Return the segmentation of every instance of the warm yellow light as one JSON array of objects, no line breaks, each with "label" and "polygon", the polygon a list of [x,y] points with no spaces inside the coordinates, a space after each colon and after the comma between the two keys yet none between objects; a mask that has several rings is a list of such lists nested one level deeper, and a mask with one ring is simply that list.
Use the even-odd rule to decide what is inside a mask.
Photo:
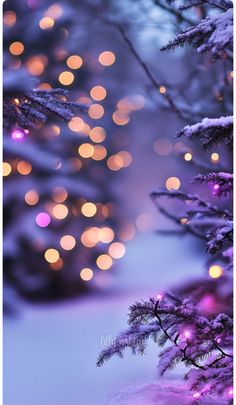
[{"label": "warm yellow light", "polygon": [[106,96],[106,89],[102,86],[96,86],[92,88],[90,92],[90,95],[94,100],[99,101],[103,100]]},{"label": "warm yellow light", "polygon": [[54,206],[52,211],[53,215],[56,219],[64,219],[68,214],[68,208],[64,205],[62,204],[58,204]]},{"label": "warm yellow light", "polygon": [[99,256],[96,261],[97,266],[102,270],[107,270],[111,267],[113,262],[111,257],[109,255],[103,254]]},{"label": "warm yellow light", "polygon": [[88,229],[81,235],[81,241],[83,245],[90,248],[96,246],[96,245],[99,241],[98,235],[99,233],[99,228],[95,227],[92,227]]},{"label": "warm yellow light", "polygon": [[211,156],[211,161],[215,163],[217,163],[219,160],[219,154],[217,153],[212,153]]},{"label": "warm yellow light", "polygon": [[65,250],[71,250],[75,247],[76,243],[76,239],[72,236],[70,235],[66,235],[61,238],[60,243],[61,247]]},{"label": "warm yellow light", "polygon": [[104,228],[99,229],[98,236],[99,240],[104,243],[109,243],[113,241],[114,237],[114,232],[111,228],[107,227],[102,227]]},{"label": "warm yellow light", "polygon": [[88,116],[89,114],[90,118],[95,119],[100,119],[104,114],[104,110],[103,106],[102,106],[99,104],[93,104],[89,107],[88,112]]},{"label": "warm yellow light", "polygon": [[99,60],[100,64],[102,64],[104,66],[110,66],[114,63],[116,58],[113,52],[109,51],[106,51],[102,52],[99,56]]},{"label": "warm yellow light", "polygon": [[62,72],[59,76],[59,82],[64,85],[68,85],[67,86],[72,84],[74,80],[74,74],[71,72],[69,71],[66,71]]},{"label": "warm yellow light", "polygon": [[107,218],[109,215],[109,208],[105,205],[103,205],[102,207],[102,211],[101,209],[102,213],[103,217],[104,215],[104,218]]},{"label": "warm yellow light", "polygon": [[96,214],[97,210],[97,208],[95,204],[90,202],[87,202],[82,205],[81,210],[82,214],[87,217],[92,217]]},{"label": "warm yellow light", "polygon": [[223,274],[223,270],[221,266],[217,265],[212,265],[209,269],[209,273],[210,277],[214,278],[218,278],[222,276]]},{"label": "warm yellow light", "polygon": [[119,232],[119,237],[120,235],[121,240],[126,241],[133,239],[133,238],[135,235],[135,228],[133,224],[129,223],[125,225],[123,229]]},{"label": "warm yellow light", "polygon": [[159,91],[161,94],[165,94],[166,92],[166,87],[162,86],[160,86]]},{"label": "warm yellow light", "polygon": [[27,60],[26,65],[27,69],[31,75],[36,76],[38,76],[42,74],[44,70],[48,60],[46,56],[45,58],[45,55],[41,55],[37,56],[31,57]]},{"label": "warm yellow light", "polygon": [[47,249],[44,255],[45,258],[47,262],[52,263],[56,263],[59,258],[59,253],[56,249],[50,248],[51,249]]},{"label": "warm yellow light", "polygon": [[11,54],[17,56],[21,55],[24,51],[24,47],[23,43],[22,43],[18,41],[14,42],[10,45],[9,50]]},{"label": "warm yellow light", "polygon": [[48,83],[44,82],[46,83],[40,83],[37,87],[38,89],[45,90],[51,90],[52,88],[52,86]]},{"label": "warm yellow light", "polygon": [[60,127],[56,125],[51,125],[50,128],[55,136],[59,136],[61,131]]},{"label": "warm yellow light", "polygon": [[12,169],[11,165],[7,162],[3,162],[3,176],[5,177],[9,175],[10,175],[10,174],[12,170]]},{"label": "warm yellow light", "polygon": [[32,172],[32,167],[30,163],[25,161],[20,161],[17,165],[17,171],[22,175],[26,175],[30,174],[31,170]]},{"label": "warm yellow light", "polygon": [[83,143],[85,144],[81,144],[78,150],[79,153],[81,157],[85,158],[89,158],[93,155],[94,151],[94,149],[93,145],[92,145],[88,143]]},{"label": "warm yellow light", "polygon": [[77,103],[78,102],[81,104],[87,105],[88,106],[92,104],[92,101],[90,97],[85,96],[81,96],[77,99]]},{"label": "warm yellow light", "polygon": [[188,152],[184,154],[184,159],[187,161],[191,161],[192,159],[192,154]]},{"label": "warm yellow light", "polygon": [[25,195],[25,202],[29,205],[33,206],[37,204],[39,200],[39,197],[38,193],[34,190],[29,190]]},{"label": "warm yellow light", "polygon": [[97,161],[103,160],[106,156],[107,155],[107,151],[105,147],[101,145],[95,145],[94,148],[94,152],[92,156],[92,160],[93,159]]},{"label": "warm yellow light", "polygon": [[109,157],[107,161],[107,165],[110,170],[115,171],[120,170],[123,166],[123,160],[121,156],[117,155],[113,155]]},{"label": "warm yellow light", "polygon": [[78,158],[72,158],[70,159],[72,170],[75,172],[79,171],[82,166],[82,163],[80,159]]},{"label": "warm yellow light", "polygon": [[187,224],[189,222],[188,218],[184,217],[180,219],[180,223],[183,224]]},{"label": "warm yellow light", "polygon": [[63,202],[67,199],[68,195],[68,193],[64,187],[55,187],[53,190],[53,200],[58,203],[62,203]]},{"label": "warm yellow light", "polygon": [[74,132],[78,132],[82,130],[84,126],[84,120],[79,117],[73,117],[71,121],[70,121],[68,125],[70,129]]},{"label": "warm yellow light", "polygon": [[115,242],[111,244],[109,248],[109,254],[112,258],[117,259],[118,259],[124,256],[126,249],[124,245],[122,243],[118,242]]},{"label": "warm yellow light", "polygon": [[55,3],[51,5],[46,12],[47,16],[57,19],[61,16],[63,12],[63,8],[59,4]]},{"label": "warm yellow light", "polygon": [[128,115],[124,113],[119,111],[115,111],[112,116],[112,118],[115,124],[119,125],[120,126],[126,125],[129,121],[129,117]]},{"label": "warm yellow light", "polygon": [[63,264],[63,260],[59,257],[59,258],[56,262],[52,263],[50,263],[50,267],[54,270],[57,271],[61,270],[61,267],[62,269],[64,262]]},{"label": "warm yellow light", "polygon": [[171,142],[167,139],[165,138],[158,138],[155,142],[153,146],[156,153],[161,156],[165,156],[169,155],[172,151],[173,146]]},{"label": "warm yellow light", "polygon": [[19,105],[20,104],[20,100],[17,98],[15,98],[14,101],[16,105]]},{"label": "warm yellow light", "polygon": [[85,268],[81,270],[80,275],[81,279],[85,281],[90,281],[93,277],[93,271],[89,268]]},{"label": "warm yellow light", "polygon": [[166,180],[166,188],[169,190],[178,190],[180,188],[180,184],[181,184],[179,179],[176,177],[171,177]]},{"label": "warm yellow light", "polygon": [[45,30],[53,28],[54,24],[54,19],[50,17],[46,16],[41,19],[39,23],[39,27],[43,30]]},{"label": "warm yellow light", "polygon": [[11,27],[15,25],[17,17],[16,18],[16,13],[12,11],[5,11],[3,17],[3,21],[6,26],[10,28]]},{"label": "warm yellow light", "polygon": [[122,160],[122,167],[128,167],[132,162],[132,158],[131,154],[127,151],[120,151],[117,155],[118,158],[119,156]]},{"label": "warm yellow light", "polygon": [[89,135],[90,131],[91,131],[91,127],[87,124],[84,123],[82,130],[80,132],[81,135]]},{"label": "warm yellow light", "polygon": [[82,58],[80,56],[76,55],[70,55],[72,56],[68,57],[67,62],[66,62],[68,67],[72,69],[78,69],[82,66],[83,62]]},{"label": "warm yellow light", "polygon": [[104,129],[101,127],[95,127],[90,131],[89,135],[92,141],[96,143],[99,143],[104,141],[106,137],[106,133]]},{"label": "warm yellow light", "polygon": [[126,98],[122,98],[124,99],[120,99],[117,104],[117,109],[121,112],[125,114],[126,112],[126,114],[132,111],[134,108],[133,102]]}]

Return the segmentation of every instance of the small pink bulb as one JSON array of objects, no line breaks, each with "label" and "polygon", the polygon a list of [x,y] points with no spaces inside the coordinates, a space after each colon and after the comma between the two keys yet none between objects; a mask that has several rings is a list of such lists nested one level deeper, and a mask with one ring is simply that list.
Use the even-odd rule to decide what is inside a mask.
[{"label": "small pink bulb", "polygon": [[228,395],[231,399],[233,396],[233,387],[230,387],[227,392]]},{"label": "small pink bulb", "polygon": [[201,394],[198,392],[197,392],[193,394],[193,398],[199,398]]},{"label": "small pink bulb", "polygon": [[47,227],[49,224],[51,220],[50,216],[46,213],[44,212],[39,213],[36,217],[36,221],[37,225],[43,228]]},{"label": "small pink bulb", "polygon": [[20,141],[24,139],[25,135],[25,134],[22,130],[18,129],[14,129],[11,135],[11,136],[13,140]]},{"label": "small pink bulb", "polygon": [[191,338],[191,331],[187,330],[184,332],[185,339],[186,338],[187,339]]},{"label": "small pink bulb", "polygon": [[213,187],[215,191],[219,190],[220,187],[219,184],[215,184]]},{"label": "small pink bulb", "polygon": [[157,300],[161,300],[163,297],[164,296],[163,295],[161,293],[157,294],[157,298],[156,296]]}]

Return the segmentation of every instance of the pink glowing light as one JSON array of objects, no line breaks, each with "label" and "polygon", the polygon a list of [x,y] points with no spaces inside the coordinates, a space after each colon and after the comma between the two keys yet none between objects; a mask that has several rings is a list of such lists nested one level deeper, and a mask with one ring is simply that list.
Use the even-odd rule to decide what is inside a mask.
[{"label": "pink glowing light", "polygon": [[37,225],[43,228],[47,227],[49,224],[51,220],[50,216],[46,213],[44,212],[39,213],[36,217],[36,221]]},{"label": "pink glowing light", "polygon": [[28,0],[27,3],[29,8],[34,9],[36,9],[38,7],[39,3],[39,1],[37,0]]},{"label": "pink glowing light", "polygon": [[186,339],[190,339],[192,335],[191,331],[189,330],[185,330],[183,334]]},{"label": "pink glowing light", "polygon": [[215,312],[217,307],[217,303],[214,296],[211,294],[205,294],[201,299],[198,305],[199,310],[203,313],[206,314],[216,313]]},{"label": "pink glowing light", "polygon": [[201,394],[198,392],[197,392],[193,394],[193,398],[199,398]]},{"label": "pink glowing light", "polygon": [[219,184],[215,184],[213,187],[215,191],[219,190],[220,186]]},{"label": "pink glowing light", "polygon": [[164,296],[160,293],[156,295],[158,296],[156,297],[158,301],[162,299],[163,297]]},{"label": "pink glowing light", "polygon": [[233,387],[230,387],[227,392],[228,397],[233,398],[233,393],[234,395],[233,391]]},{"label": "pink glowing light", "polygon": [[24,131],[23,131],[19,129],[14,129],[11,135],[11,136],[13,140],[20,141],[24,139],[25,135]]}]

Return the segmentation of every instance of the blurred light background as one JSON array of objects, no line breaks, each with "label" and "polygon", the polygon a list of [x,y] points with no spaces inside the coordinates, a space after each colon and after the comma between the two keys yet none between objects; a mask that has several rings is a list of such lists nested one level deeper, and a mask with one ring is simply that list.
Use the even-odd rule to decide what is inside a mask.
[{"label": "blurred light background", "polygon": [[[152,1],[65,1],[32,0],[22,1],[6,0],[4,4],[4,62],[6,74],[11,77],[16,106],[23,101],[17,97],[19,85],[27,87],[31,80],[38,89],[64,87],[70,91],[69,98],[89,107],[87,112],[77,114],[68,124],[59,119],[53,119],[33,130],[21,131],[16,128],[7,130],[4,136],[5,271],[4,372],[4,405],[76,405],[107,404],[107,397],[122,386],[156,376],[157,349],[151,344],[144,360],[127,354],[123,362],[116,358],[100,370],[95,365],[98,353],[125,325],[129,305],[137,299],[153,296],[179,283],[199,277],[204,273],[203,245],[192,238],[166,237],[155,232],[166,227],[172,228],[172,224],[158,213],[149,196],[158,186],[173,189],[184,188],[194,170],[191,164],[192,146],[189,142],[175,139],[174,134],[185,124],[167,105],[165,95],[172,86],[197,93],[193,69],[201,58],[191,50],[181,50],[174,53],[161,53],[158,49],[172,37],[176,29],[174,17],[154,5]],[[133,45],[160,83],[159,89],[154,89],[145,73],[118,29],[121,24]],[[217,149],[204,152],[209,162],[225,161]],[[205,84],[206,98],[202,103],[207,102],[207,89],[212,83]]]}]

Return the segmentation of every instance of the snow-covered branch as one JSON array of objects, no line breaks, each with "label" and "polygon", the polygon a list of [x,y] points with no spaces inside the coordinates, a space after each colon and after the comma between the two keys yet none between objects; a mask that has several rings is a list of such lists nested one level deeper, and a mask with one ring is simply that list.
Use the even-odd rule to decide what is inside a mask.
[{"label": "snow-covered branch", "polygon": [[51,116],[56,116],[66,121],[71,120],[75,114],[75,111],[84,111],[85,107],[79,104],[67,100],[68,94],[66,90],[59,88],[55,89],[45,90],[34,89],[19,95],[17,93],[14,99],[8,97],[6,92],[4,99],[4,126],[8,129],[15,126],[24,129],[31,129],[44,122]]},{"label": "snow-covered branch", "polygon": [[204,148],[208,148],[218,143],[223,143],[227,146],[232,147],[233,139],[233,116],[223,116],[219,118],[205,118],[199,123],[193,125],[189,125],[185,126],[182,130],[177,133],[177,138],[184,135],[188,138],[200,138],[201,143]]},{"label": "snow-covered branch", "polygon": [[176,36],[174,40],[169,42],[166,46],[162,47],[162,50],[166,50],[173,49],[178,46],[192,45],[192,46],[197,48],[197,51],[201,53],[206,51],[210,51],[214,57],[218,57],[229,54],[228,55],[232,56],[233,42],[233,14],[232,9],[227,10],[227,11],[216,16],[208,17],[195,26],[191,26],[191,27],[181,32]]},{"label": "snow-covered branch", "polygon": [[222,172],[216,173],[212,172],[214,173],[203,174],[199,174],[193,177],[192,180],[193,183],[206,183],[211,186],[213,186],[213,194],[220,197],[221,196],[225,196],[225,197],[233,192],[233,174],[229,173]]},{"label": "snow-covered branch", "polygon": [[122,357],[123,351],[128,347],[132,348],[133,353],[143,353],[147,344],[147,339],[150,337],[161,347],[168,343],[172,344],[160,352],[159,370],[162,375],[177,365],[178,363],[183,362],[186,367],[191,367],[185,378],[189,380],[191,389],[199,391],[199,397],[206,395],[215,391],[219,394],[223,395],[226,388],[232,385],[232,320],[227,315],[223,314],[218,315],[215,319],[210,320],[200,315],[198,309],[197,305],[193,303],[191,299],[181,299],[169,293],[164,296],[158,296],[157,300],[151,299],[148,301],[138,302],[130,307],[129,322],[129,329],[118,336],[113,344],[101,352],[96,365],[100,366],[116,354]]}]

